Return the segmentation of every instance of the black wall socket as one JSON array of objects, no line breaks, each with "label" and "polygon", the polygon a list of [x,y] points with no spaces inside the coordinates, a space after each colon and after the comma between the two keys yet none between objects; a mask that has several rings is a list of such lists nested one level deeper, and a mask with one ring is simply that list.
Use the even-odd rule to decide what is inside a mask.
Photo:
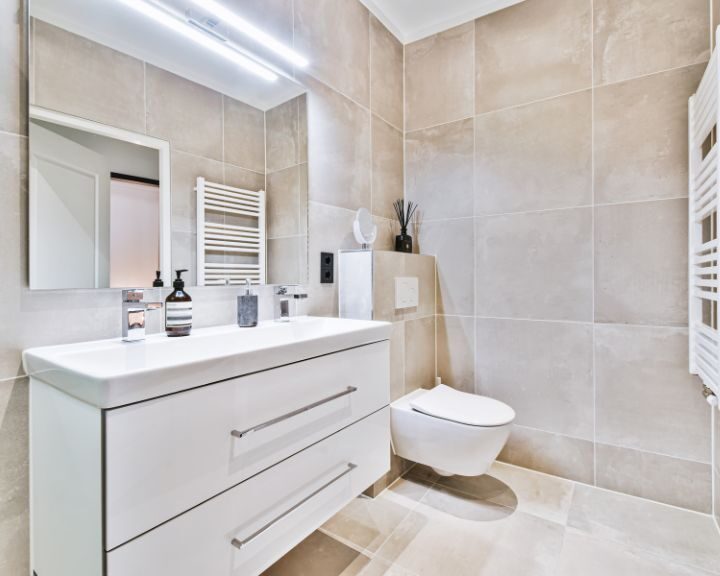
[{"label": "black wall socket", "polygon": [[320,272],[321,276],[320,281],[323,284],[330,284],[334,283],[334,253],[322,252],[320,256],[321,257]]}]

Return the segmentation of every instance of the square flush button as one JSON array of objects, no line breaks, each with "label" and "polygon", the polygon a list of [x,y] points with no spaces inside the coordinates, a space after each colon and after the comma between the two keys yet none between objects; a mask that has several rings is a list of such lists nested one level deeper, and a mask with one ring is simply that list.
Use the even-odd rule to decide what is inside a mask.
[{"label": "square flush button", "polygon": [[418,307],[419,303],[419,286],[417,277],[395,277],[395,309],[401,309]]}]

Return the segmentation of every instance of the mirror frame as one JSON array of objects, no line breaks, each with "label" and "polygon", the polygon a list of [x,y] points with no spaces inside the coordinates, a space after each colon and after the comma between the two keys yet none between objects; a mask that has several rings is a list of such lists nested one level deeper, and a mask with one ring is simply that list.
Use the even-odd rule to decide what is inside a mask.
[{"label": "mirror frame", "polygon": [[[29,121],[39,120],[150,148],[158,151],[159,165],[160,220],[159,224],[160,242],[159,267],[162,279],[166,286],[172,284],[171,263],[172,238],[171,219],[172,214],[171,193],[170,143],[164,140],[106,125],[33,105],[29,105]],[[35,188],[38,178],[32,176],[33,166],[29,165],[29,200],[28,211],[29,233],[29,289],[38,289],[33,285],[36,274],[34,268],[37,258],[33,258],[35,231],[35,215],[37,211],[36,201],[37,195]],[[95,289],[112,288],[95,286]]]}]

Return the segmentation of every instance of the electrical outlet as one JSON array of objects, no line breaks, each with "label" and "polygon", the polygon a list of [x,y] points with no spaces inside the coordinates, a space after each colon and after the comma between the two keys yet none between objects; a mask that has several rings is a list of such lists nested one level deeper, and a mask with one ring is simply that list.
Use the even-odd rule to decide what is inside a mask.
[{"label": "electrical outlet", "polygon": [[417,277],[395,277],[395,308],[399,309],[414,308],[419,306],[419,285]]},{"label": "electrical outlet", "polygon": [[334,284],[334,253],[321,252],[320,276],[321,274],[320,282],[323,284]]}]

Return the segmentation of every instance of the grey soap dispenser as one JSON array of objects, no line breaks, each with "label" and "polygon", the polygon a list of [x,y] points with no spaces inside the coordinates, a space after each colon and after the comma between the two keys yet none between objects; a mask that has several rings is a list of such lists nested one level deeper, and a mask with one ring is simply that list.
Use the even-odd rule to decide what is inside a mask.
[{"label": "grey soap dispenser", "polygon": [[239,295],[237,298],[237,322],[239,327],[255,327],[258,323],[258,296],[252,293],[250,280],[246,280],[246,289],[245,294]]}]

